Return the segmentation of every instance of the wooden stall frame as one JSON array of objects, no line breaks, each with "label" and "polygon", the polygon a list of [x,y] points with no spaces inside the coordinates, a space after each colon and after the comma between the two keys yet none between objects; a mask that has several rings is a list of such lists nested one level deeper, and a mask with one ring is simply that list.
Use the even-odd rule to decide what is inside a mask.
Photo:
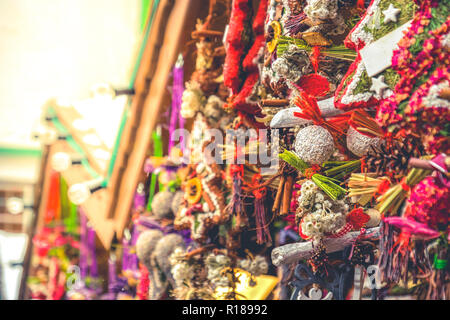
[{"label": "wooden stall frame", "polygon": [[165,33],[155,26],[149,41],[155,45],[152,57],[153,73],[150,71],[146,79],[150,82],[150,87],[144,101],[134,101],[122,140],[118,155],[109,187],[112,191],[112,199],[108,211],[108,218],[114,219],[114,224],[117,237],[121,239],[124,230],[129,222],[132,203],[137,185],[141,176],[144,162],[151,144],[151,134],[158,122],[158,117],[163,109],[164,99],[168,93],[167,88],[169,84],[170,74],[179,54],[190,39],[190,33],[194,30],[196,21],[202,4],[201,0],[178,0],[174,1],[162,1],[155,20],[155,24],[162,19],[164,20]]}]

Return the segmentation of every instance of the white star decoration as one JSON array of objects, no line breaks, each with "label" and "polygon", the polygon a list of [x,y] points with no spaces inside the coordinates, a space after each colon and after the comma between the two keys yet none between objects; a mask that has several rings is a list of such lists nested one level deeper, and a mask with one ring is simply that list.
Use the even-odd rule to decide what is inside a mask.
[{"label": "white star decoration", "polygon": [[388,88],[388,87],[384,82],[384,76],[382,75],[377,78],[371,78],[372,82],[372,86],[370,88],[371,91],[375,91],[378,96],[382,97],[382,94],[384,90]]},{"label": "white star decoration", "polygon": [[397,16],[400,12],[401,10],[394,7],[395,6],[391,3],[387,9],[382,11],[384,16],[384,23],[393,22],[397,22]]}]

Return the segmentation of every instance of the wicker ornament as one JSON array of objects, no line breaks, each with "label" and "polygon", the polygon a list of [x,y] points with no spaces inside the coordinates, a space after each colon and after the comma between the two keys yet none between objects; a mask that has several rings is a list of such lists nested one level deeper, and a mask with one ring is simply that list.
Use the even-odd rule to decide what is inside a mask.
[{"label": "wicker ornament", "polygon": [[365,155],[371,150],[371,146],[378,148],[383,140],[377,137],[371,137],[367,135],[363,134],[359,132],[351,126],[350,126],[347,132],[347,136],[346,140],[347,142],[347,147],[351,152],[359,157],[361,157]]},{"label": "wicker ornament", "polygon": [[159,230],[153,229],[152,230],[148,230],[141,233],[138,238],[136,244],[136,252],[137,256],[141,263],[145,265],[145,266],[150,272],[151,268],[151,257],[152,253],[156,246],[159,240],[163,237],[163,233]]},{"label": "wicker ornament", "polygon": [[152,212],[156,218],[160,219],[167,218],[171,218],[172,216],[172,211],[171,206],[174,195],[174,193],[167,191],[162,191],[155,194],[151,206]]},{"label": "wicker ornament", "polygon": [[366,224],[365,226],[368,228],[372,228],[377,226],[380,224],[381,220],[381,214],[378,210],[371,208],[370,208],[365,211],[365,212],[368,216],[369,214],[370,219]]},{"label": "wicker ornament", "polygon": [[320,165],[324,162],[328,160],[333,153],[335,148],[332,135],[325,128],[316,125],[312,125],[302,129],[299,131],[294,142],[296,154],[303,160],[309,164],[313,165],[314,164]]}]

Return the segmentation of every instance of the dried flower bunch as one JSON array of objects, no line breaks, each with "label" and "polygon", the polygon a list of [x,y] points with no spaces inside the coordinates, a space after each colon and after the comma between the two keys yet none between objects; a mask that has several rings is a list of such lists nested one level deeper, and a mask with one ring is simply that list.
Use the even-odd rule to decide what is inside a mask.
[{"label": "dried flower bunch", "polygon": [[[271,290],[259,287],[266,277],[274,279],[278,266],[278,298],[303,297],[325,299],[346,297],[352,288],[354,297],[368,294],[362,285],[370,267],[378,264],[384,291],[394,294],[400,285],[416,297],[432,299],[448,299],[450,284],[447,265],[449,230],[448,207],[448,167],[449,74],[448,65],[449,1],[401,0],[344,1],[318,0],[248,0],[220,1],[211,1],[212,13],[219,4],[229,8],[228,17],[216,25],[210,16],[193,34],[197,50],[196,70],[187,84],[183,95],[181,115],[195,119],[188,145],[190,164],[178,173],[179,183],[174,190],[162,190],[154,198],[160,200],[151,207],[154,217],[162,221],[172,218],[173,236],[166,248],[148,244],[142,248],[153,253],[153,261],[139,250],[140,258],[152,277],[151,265],[156,263],[167,276],[167,282],[153,281],[177,299],[236,299],[256,288],[267,298]],[[269,129],[267,137],[258,132],[255,140],[247,139],[244,147],[234,143],[223,145],[222,159],[237,159],[238,154],[244,156],[243,162],[217,164],[203,152],[214,140],[206,130],[211,128],[240,130],[242,135],[250,129]],[[254,163],[250,160],[263,145],[274,151],[280,165],[270,172],[260,161]],[[381,45],[390,56],[372,59]],[[153,231],[158,242],[170,231]],[[245,276],[251,278],[242,290]],[[379,298],[373,290],[371,298]],[[229,28],[224,36],[225,22]]]}]

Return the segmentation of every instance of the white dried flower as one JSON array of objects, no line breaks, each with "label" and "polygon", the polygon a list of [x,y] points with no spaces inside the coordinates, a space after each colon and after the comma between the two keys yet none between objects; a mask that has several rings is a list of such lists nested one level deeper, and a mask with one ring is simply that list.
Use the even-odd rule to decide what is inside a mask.
[{"label": "white dried flower", "polygon": [[203,112],[205,116],[209,121],[214,123],[220,120],[220,119],[224,113],[223,106],[225,102],[221,100],[218,96],[214,95],[210,95],[212,96],[209,96],[205,106]]},{"label": "white dried flower", "polygon": [[249,259],[243,259],[238,261],[238,266],[243,269],[246,270],[248,270],[250,266],[251,262]]},{"label": "white dried flower", "polygon": [[183,91],[181,107],[180,113],[183,118],[190,118],[194,117],[196,113],[202,108],[204,99],[202,90],[200,89],[200,85],[196,82],[186,82],[186,89]]},{"label": "white dried flower", "polygon": [[230,260],[227,256],[223,255],[217,255],[216,258],[217,263],[220,265],[227,265],[230,261]]},{"label": "white dried flower", "polygon": [[230,282],[228,278],[226,277],[220,277],[222,278],[217,278],[214,282],[215,286],[220,287],[228,287],[230,286]]},{"label": "white dried flower", "polygon": [[308,0],[307,5],[304,9],[305,14],[311,19],[316,20],[331,20],[336,18],[338,9],[338,4],[337,6],[338,1],[334,0]]},{"label": "white dried flower", "polygon": [[302,231],[306,236],[314,238],[318,238],[322,237],[326,233],[331,233],[339,229],[344,226],[346,222],[345,215],[339,212],[337,213],[329,213],[322,211],[321,213],[317,212],[313,214],[309,214],[304,217],[301,225]]},{"label": "white dried flower", "polygon": [[325,199],[324,195],[321,193],[316,193],[315,198],[315,202],[323,203]]},{"label": "white dried flower", "polygon": [[213,279],[219,277],[221,273],[220,270],[221,269],[208,269],[208,279]]}]

